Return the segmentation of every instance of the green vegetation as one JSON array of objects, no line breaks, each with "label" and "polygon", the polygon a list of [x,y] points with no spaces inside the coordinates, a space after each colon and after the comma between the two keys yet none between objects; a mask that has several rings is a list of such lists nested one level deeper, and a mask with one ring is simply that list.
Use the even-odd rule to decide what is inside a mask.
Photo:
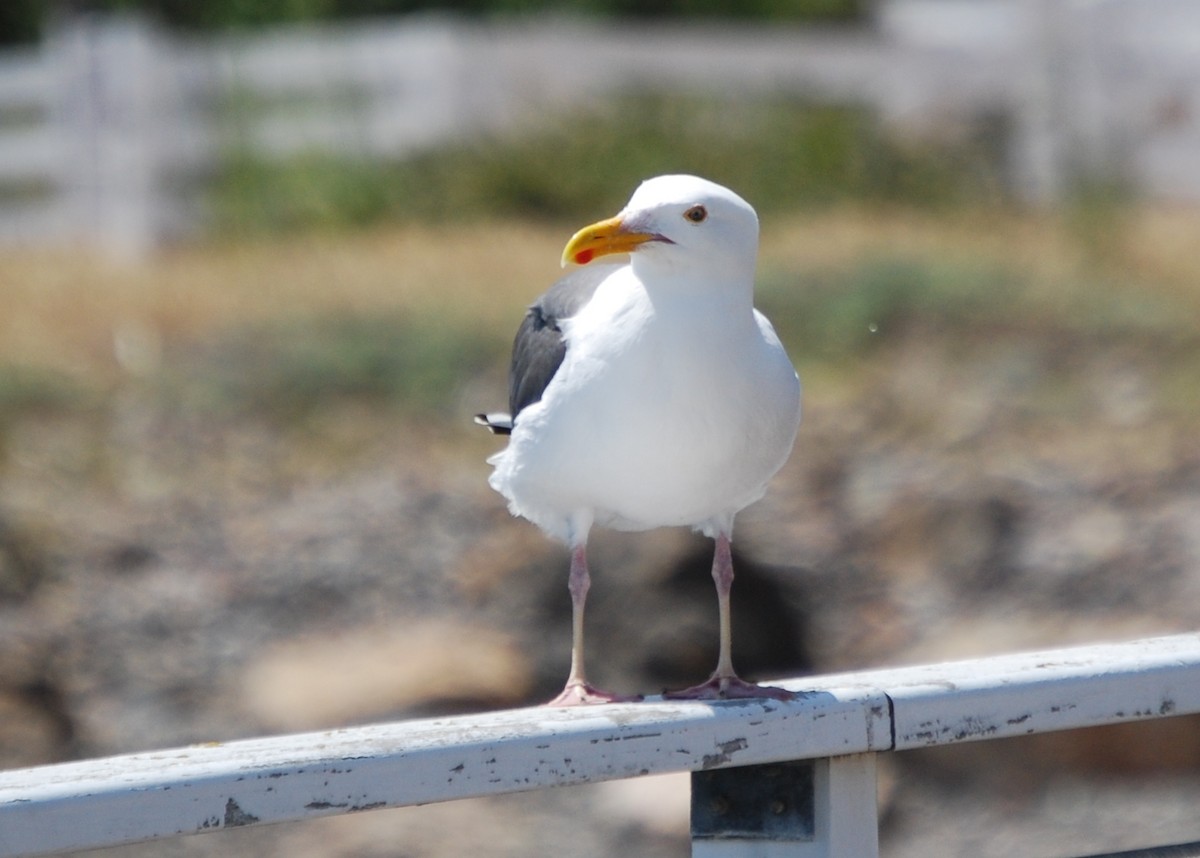
[{"label": "green vegetation", "polygon": [[195,3],[184,0],[107,0],[102,4],[110,8],[138,8],[151,10],[165,20],[177,26],[199,29],[222,29],[232,27],[250,27],[282,22],[310,21],[435,11],[469,15],[568,13],[603,16],[648,17],[684,16],[776,20],[838,20],[853,19],[863,12],[862,0],[692,0],[571,0],[565,3],[548,0],[261,0],[255,4],[235,0]]},{"label": "green vegetation", "polygon": [[212,342],[194,349],[188,361],[176,363],[161,379],[165,396],[179,398],[188,407],[230,414],[253,414],[284,423],[303,421],[317,409],[357,402],[394,409],[411,417],[445,416],[455,403],[458,386],[486,369],[499,345],[490,337],[465,327],[427,318],[341,316],[276,322],[225,331]]},{"label": "green vegetation", "polygon": [[39,411],[53,411],[71,408],[81,408],[89,402],[89,396],[82,386],[64,374],[42,367],[33,367],[14,364],[0,364],[0,429],[8,419],[15,414]]},{"label": "green vegetation", "polygon": [[1027,286],[1013,270],[982,262],[971,267],[940,263],[929,258],[875,255],[846,268],[820,272],[774,271],[765,275],[759,289],[762,304],[785,340],[804,344],[805,352],[818,359],[861,357],[877,345],[893,340],[895,332],[918,324],[927,329],[964,332],[1019,324],[1029,309],[1021,301],[1022,290]]},{"label": "green vegetation", "polygon": [[641,179],[666,172],[695,172],[727,185],[753,200],[760,213],[785,212],[848,201],[898,202],[925,208],[1000,199],[999,166],[990,146],[966,143],[955,146],[916,148],[892,142],[867,110],[784,101],[742,103],[715,98],[625,97],[593,112],[555,121],[518,139],[497,139],[448,147],[383,167],[313,154],[273,163],[235,152],[212,197],[219,231],[240,235],[298,229],[359,226],[380,221],[480,219],[499,217],[548,220],[588,218],[618,208]]},{"label": "green vegetation", "polygon": [[[244,0],[90,0],[81,7],[91,10],[144,12],[172,27],[191,30],[222,30],[252,28],[280,24],[427,12],[438,12],[469,15],[581,14],[594,16],[727,18],[767,20],[854,20],[863,14],[866,0],[664,0],[570,0],[561,3],[550,0],[257,0],[251,3]],[[52,15],[61,9],[50,0],[7,0],[0,4],[0,45],[35,41]]]},{"label": "green vegetation", "polygon": [[[0,362],[0,468],[6,463],[9,453],[7,441],[10,430],[20,420],[55,414],[87,415],[93,413],[99,398],[94,390],[89,390],[81,383],[59,372],[43,367]],[[12,571],[5,568],[5,560],[0,549],[0,579]],[[0,580],[0,600],[2,601],[7,585],[4,580]],[[0,516],[0,537],[3,537],[3,520]]]}]

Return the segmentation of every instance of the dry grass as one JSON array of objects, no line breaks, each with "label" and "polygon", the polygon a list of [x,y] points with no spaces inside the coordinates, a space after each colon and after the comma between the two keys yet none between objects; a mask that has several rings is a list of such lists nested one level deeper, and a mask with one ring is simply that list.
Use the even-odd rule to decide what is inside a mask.
[{"label": "dry grass", "polygon": [[764,230],[763,264],[802,270],[811,267],[843,268],[869,255],[895,255],[938,260],[944,263],[999,264],[1052,290],[1063,290],[1100,268],[1113,276],[1159,287],[1194,307],[1200,307],[1200,255],[1193,250],[1200,227],[1200,211],[1176,209],[1141,209],[1125,213],[1098,237],[1081,234],[1070,219],[1051,214],[1007,213],[994,210],[963,210],[950,214],[901,209],[847,208],[833,212],[794,218]]},{"label": "dry grass", "polygon": [[[6,252],[0,259],[0,364],[45,367],[91,383],[110,383],[123,373],[114,342],[127,341],[152,356],[159,347],[210,336],[226,328],[263,322],[341,315],[445,315],[451,322],[505,333],[513,327],[525,303],[558,275],[557,253],[574,225],[551,228],[510,221],[436,228],[392,227],[354,234],[314,235],[248,243],[226,243],[174,249],[142,264],[121,264],[81,252]],[[1081,302],[1110,300],[1113,289],[1133,293],[1150,292],[1170,302],[1184,321],[1194,322],[1200,311],[1200,258],[1193,251],[1200,213],[1144,211],[1126,215],[1103,243],[1081,237],[1065,218],[968,211],[945,215],[846,207],[765,224],[762,271],[844,270],[870,257],[900,257],[940,265],[998,266],[1027,284],[1021,299],[1029,302],[1029,313],[1073,314]],[[1097,276],[1108,282],[1104,294],[1092,293]]]},{"label": "dry grass", "polygon": [[142,264],[123,264],[87,253],[9,253],[0,258],[0,362],[42,366],[93,381],[111,380],[120,370],[113,339],[125,333],[168,343],[204,337],[222,329],[267,321],[338,315],[410,314],[441,313],[483,326],[511,324],[523,303],[558,273],[556,261],[562,237],[522,225],[492,224],[441,230],[383,230],[351,235],[295,237],[268,242],[200,246],[172,250]]}]

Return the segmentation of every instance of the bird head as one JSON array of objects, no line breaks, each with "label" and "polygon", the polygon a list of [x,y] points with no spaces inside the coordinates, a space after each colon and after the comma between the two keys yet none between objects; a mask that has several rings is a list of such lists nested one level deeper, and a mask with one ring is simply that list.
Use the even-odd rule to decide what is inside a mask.
[{"label": "bird head", "polygon": [[562,254],[562,263],[586,264],[599,256],[629,252],[635,269],[653,267],[693,275],[702,273],[725,276],[753,275],[758,241],[758,218],[753,208],[737,194],[718,184],[691,175],[666,175],[643,181],[619,214],[579,230],[567,244]]}]

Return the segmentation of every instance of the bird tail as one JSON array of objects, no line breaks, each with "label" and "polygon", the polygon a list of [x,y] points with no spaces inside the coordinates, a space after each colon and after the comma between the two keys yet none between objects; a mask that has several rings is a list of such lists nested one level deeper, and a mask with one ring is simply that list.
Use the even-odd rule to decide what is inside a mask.
[{"label": "bird tail", "polygon": [[513,419],[509,414],[501,412],[494,412],[490,413],[482,413],[474,415],[474,422],[489,429],[493,434],[500,435],[510,435],[513,427]]}]

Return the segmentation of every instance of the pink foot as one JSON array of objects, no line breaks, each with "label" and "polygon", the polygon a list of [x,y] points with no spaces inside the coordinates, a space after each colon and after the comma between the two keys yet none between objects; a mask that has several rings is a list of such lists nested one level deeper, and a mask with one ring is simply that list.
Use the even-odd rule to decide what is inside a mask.
[{"label": "pink foot", "polygon": [[545,706],[560,707],[626,702],[634,702],[643,700],[642,695],[624,696],[599,690],[586,683],[571,682],[567,684],[563,690],[558,696],[544,704]]},{"label": "pink foot", "polygon": [[763,686],[745,681],[736,676],[722,677],[714,676],[704,683],[677,691],[667,691],[662,695],[666,699],[716,700],[729,699],[771,699],[787,701],[797,698],[795,693],[779,687]]}]

